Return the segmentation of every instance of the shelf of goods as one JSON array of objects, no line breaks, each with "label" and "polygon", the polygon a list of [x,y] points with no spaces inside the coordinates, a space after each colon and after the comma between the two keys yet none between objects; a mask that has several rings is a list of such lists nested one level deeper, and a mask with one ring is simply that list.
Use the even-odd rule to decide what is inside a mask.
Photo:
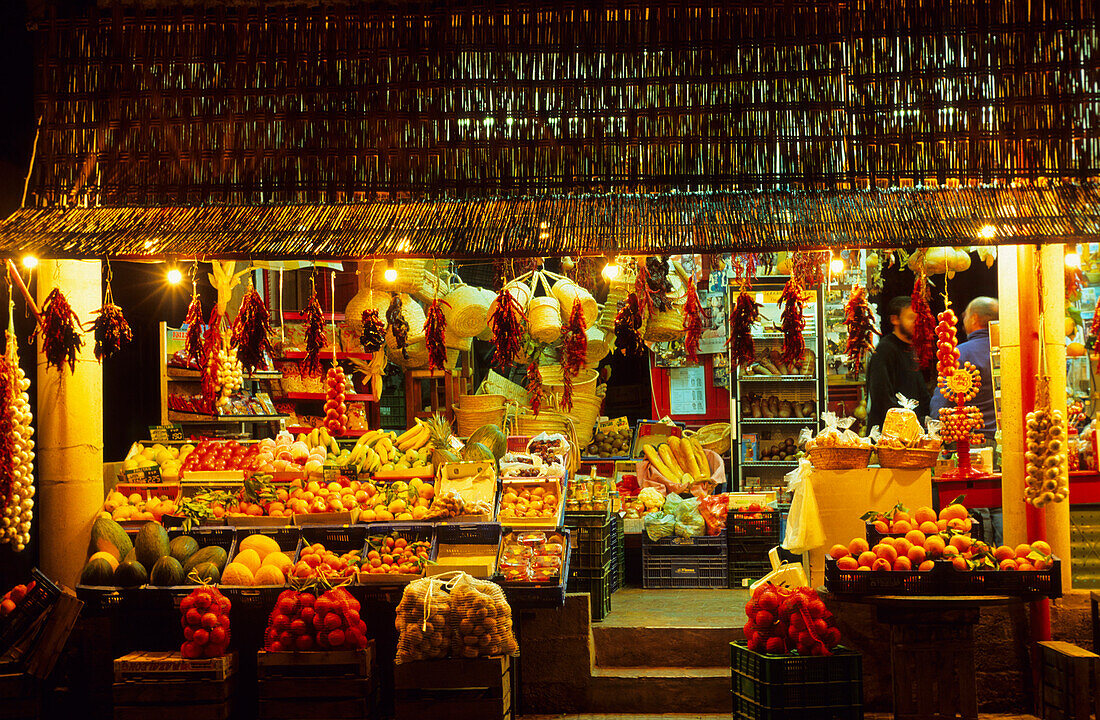
[{"label": "shelf of goods", "polygon": [[[182,394],[191,397],[201,394],[201,370],[193,367],[182,367],[176,364],[182,360],[182,352],[186,331],[169,327],[163,321],[159,325],[160,348],[159,359],[160,387],[160,421],[163,426],[173,423],[188,425],[213,425],[267,423],[278,423],[286,419],[285,415],[278,413],[230,414],[216,414],[198,411],[186,410],[171,407],[173,397]],[[249,401],[254,405],[260,402],[257,393],[266,391],[270,396],[270,383],[281,379],[281,373],[271,370],[258,370],[242,377]]]},{"label": "shelf of goods", "polygon": [[[734,431],[731,453],[739,460],[732,463],[731,487],[740,491],[781,490],[784,475],[797,465],[797,438],[804,427],[816,430],[827,401],[825,343],[821,330],[824,326],[824,312],[820,290],[805,290],[804,319],[805,364],[794,372],[779,363],[778,355],[782,351],[784,334],[770,330],[779,325],[781,308],[778,304],[786,278],[759,278],[751,290],[762,305],[760,315],[765,331],[758,325],[754,326],[753,339],[759,361],[736,371],[735,381],[730,383],[730,421]],[[739,293],[735,286],[728,293],[731,305]]]}]

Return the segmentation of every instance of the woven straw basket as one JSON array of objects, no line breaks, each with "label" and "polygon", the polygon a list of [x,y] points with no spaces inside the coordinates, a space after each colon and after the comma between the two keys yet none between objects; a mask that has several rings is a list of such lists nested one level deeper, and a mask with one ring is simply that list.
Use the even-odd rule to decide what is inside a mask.
[{"label": "woven straw basket", "polygon": [[594,298],[586,290],[569,278],[564,277],[557,280],[552,287],[552,293],[559,302],[562,322],[567,324],[575,303],[580,301],[587,326],[591,326],[596,321],[599,307]]},{"label": "woven straw basket", "polygon": [[[505,405],[501,404],[494,407],[490,406],[479,409],[470,409],[461,407],[457,405],[452,406],[455,417],[457,434],[461,437],[468,437],[479,428],[485,425],[503,426],[505,417]],[[485,396],[489,397],[501,397],[499,396]]]},{"label": "woven straw basket", "polygon": [[479,335],[487,328],[488,302],[482,289],[467,285],[460,285],[449,292],[444,299],[448,305],[444,306],[448,332],[462,338],[469,338]]},{"label": "woven straw basket", "polygon": [[601,395],[575,395],[573,399],[573,406],[571,410],[564,412],[573,418],[578,441],[583,448],[591,443],[595,433],[595,426],[600,414],[604,399]]},{"label": "woven straw basket", "polygon": [[561,337],[561,327],[560,304],[554,296],[533,297],[528,305],[528,325],[530,334],[535,340],[545,343],[553,343]]},{"label": "woven straw basket", "polygon": [[836,470],[845,469],[857,469],[867,467],[873,448],[868,447],[864,448],[831,447],[827,448],[814,448],[809,451],[808,457],[815,468]]},{"label": "woven straw basket", "polygon": [[388,265],[386,260],[369,260],[365,262],[366,268],[360,267],[361,278],[364,274],[368,284],[374,286],[377,290],[392,291],[407,293],[418,292],[423,284],[428,260],[415,258],[398,258],[393,261],[393,266],[397,273],[397,277],[393,283],[386,282],[384,275]]},{"label": "woven straw basket", "polygon": [[[514,281],[505,286],[506,290],[514,298],[521,313],[528,307],[532,294],[530,286],[522,282]],[[490,301],[487,313],[487,317],[492,315],[497,306],[496,295],[495,293]]]},{"label": "woven straw basket", "polygon": [[937,450],[884,447],[876,448],[880,466],[884,468],[909,469],[921,469],[934,467],[939,454]]},{"label": "woven straw basket", "polygon": [[475,394],[471,395],[460,395],[457,399],[458,407],[467,411],[494,410],[502,408],[507,400],[504,395],[496,394]]},{"label": "woven straw basket", "polygon": [[425,270],[420,285],[410,292],[414,297],[423,302],[427,303],[437,298],[444,298],[451,290],[451,284],[449,279],[446,275],[441,276],[429,271]]},{"label": "woven straw basket", "polygon": [[588,328],[586,333],[587,339],[587,349],[585,363],[586,367],[590,368],[594,368],[611,352],[611,346],[607,339],[606,334],[598,327],[593,326]]},{"label": "woven straw basket", "polygon": [[644,330],[643,338],[648,341],[659,342],[669,342],[684,336],[682,308],[674,307],[670,310],[653,312],[648,315]]},{"label": "woven straw basket", "polygon": [[[596,394],[596,384],[598,377],[598,372],[584,367],[573,381],[572,386],[574,397],[585,395],[591,396]],[[540,368],[544,389],[560,396],[564,388],[564,382],[560,365],[548,365]]]},{"label": "woven straw basket", "polygon": [[[406,347],[408,358],[397,348],[395,343],[391,345],[392,336],[388,335],[387,340],[386,353],[390,361],[399,366],[409,369],[423,368],[427,366],[429,358],[424,336],[414,341],[410,335],[409,341]],[[455,359],[457,362],[457,351],[455,351]],[[448,361],[451,355],[448,351]]]},{"label": "woven straw basket", "polygon": [[731,424],[726,422],[718,422],[701,427],[697,432],[686,431],[684,436],[696,439],[704,449],[712,451],[722,456],[731,448]]}]

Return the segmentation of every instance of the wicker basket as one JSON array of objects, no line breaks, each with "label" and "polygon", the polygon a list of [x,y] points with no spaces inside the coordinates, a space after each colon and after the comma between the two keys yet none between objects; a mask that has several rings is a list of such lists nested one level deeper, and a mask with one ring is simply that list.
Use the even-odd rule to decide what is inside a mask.
[{"label": "wicker basket", "polygon": [[[429,358],[425,340],[423,336],[415,340],[410,336],[406,347],[407,357],[398,349],[395,344],[391,344],[392,337],[388,336],[386,350],[387,356],[391,362],[408,369],[416,369],[428,366]],[[455,351],[455,360],[457,360],[457,351]]]},{"label": "wicker basket", "polygon": [[599,307],[594,298],[586,290],[569,278],[565,277],[558,279],[552,287],[552,293],[559,302],[562,322],[567,324],[576,301],[581,303],[584,317],[587,325],[592,326],[597,318]]},{"label": "wicker basket", "polygon": [[604,331],[595,326],[591,326],[586,330],[587,342],[587,349],[585,363],[586,368],[594,368],[611,352],[611,346]]},{"label": "wicker basket", "polygon": [[683,307],[674,307],[669,310],[649,313],[643,335],[644,340],[654,342],[670,342],[684,336],[683,321]]},{"label": "wicker basket", "polygon": [[468,437],[479,428],[486,425],[504,426],[505,408],[503,404],[498,406],[475,410],[465,409],[457,405],[453,406],[457,434],[461,437]]},{"label": "wicker basket", "polygon": [[561,336],[561,328],[560,305],[557,299],[553,296],[533,297],[528,305],[528,325],[531,336],[539,342],[548,343],[556,342]]},{"label": "wicker basket", "polygon": [[418,287],[411,291],[412,296],[426,304],[437,298],[443,298],[451,292],[451,284],[448,276],[444,275],[442,276],[426,270],[424,270],[421,282]]},{"label": "wicker basket", "polygon": [[876,448],[880,467],[902,469],[920,469],[931,468],[935,466],[939,454],[938,450],[899,448],[881,446]]},{"label": "wicker basket", "polygon": [[406,293],[410,293],[419,291],[424,282],[424,278],[428,261],[424,259],[397,258],[393,262],[393,267],[397,273],[397,277],[393,283],[386,282],[384,275],[388,265],[387,260],[369,260],[360,265],[360,275],[367,277],[367,283],[375,288],[384,292],[392,291]]},{"label": "wicker basket", "polygon": [[[572,386],[574,397],[585,395],[592,396],[596,394],[596,385],[599,375],[598,371],[584,367],[573,381]],[[540,367],[544,389],[560,396],[564,388],[561,365],[556,364]]]},{"label": "wicker basket", "polygon": [[731,447],[731,425],[725,421],[704,426],[695,432],[688,431],[684,433],[686,437],[692,437],[697,440],[704,449],[712,451],[721,456],[725,454]]},{"label": "wicker basket", "polygon": [[578,442],[583,448],[591,443],[595,433],[595,427],[603,405],[604,397],[598,395],[574,395],[572,409],[564,412],[573,418]]},{"label": "wicker basket", "polygon": [[814,448],[809,451],[808,458],[815,468],[834,470],[867,468],[873,448],[869,447],[827,447],[825,448]]},{"label": "wicker basket", "polygon": [[[531,299],[532,294],[531,287],[523,282],[518,282],[514,281],[505,286],[508,292],[516,301],[517,306],[521,315],[524,313]],[[492,298],[489,302],[487,313],[487,318],[490,317],[497,306],[496,294],[494,293]]]},{"label": "wicker basket", "polygon": [[449,292],[444,299],[447,304],[444,308],[448,331],[458,337],[469,338],[476,336],[483,332],[487,326],[488,302],[482,289],[467,285],[460,285]]},{"label": "wicker basket", "polygon": [[471,395],[461,395],[457,397],[458,407],[466,411],[497,410],[503,407],[507,399],[504,395],[496,394],[475,394]]}]

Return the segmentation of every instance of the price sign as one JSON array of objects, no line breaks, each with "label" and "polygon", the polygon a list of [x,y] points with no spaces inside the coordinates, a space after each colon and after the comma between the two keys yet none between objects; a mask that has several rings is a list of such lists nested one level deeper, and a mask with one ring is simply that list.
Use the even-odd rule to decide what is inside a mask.
[{"label": "price sign", "polygon": [[323,479],[325,483],[338,482],[342,479],[353,481],[358,479],[358,472],[355,466],[340,466],[333,464],[326,464],[322,466]]},{"label": "price sign", "polygon": [[623,430],[630,430],[629,420],[625,416],[612,419],[599,423],[597,430],[608,434],[615,434],[619,433]]},{"label": "price sign", "polygon": [[181,426],[177,424],[165,425],[149,426],[150,438],[152,442],[163,442],[177,440],[183,440],[184,438]]}]

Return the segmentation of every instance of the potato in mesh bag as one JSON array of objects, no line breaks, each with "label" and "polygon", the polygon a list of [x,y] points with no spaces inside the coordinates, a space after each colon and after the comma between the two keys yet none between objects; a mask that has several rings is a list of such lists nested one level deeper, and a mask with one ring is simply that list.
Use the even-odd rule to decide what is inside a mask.
[{"label": "potato in mesh bag", "polygon": [[465,574],[454,580],[451,589],[451,600],[455,619],[451,650],[452,656],[469,658],[516,653],[518,649],[512,630],[511,610],[501,588],[492,582],[479,580]]},{"label": "potato in mesh bag", "polygon": [[396,609],[395,626],[399,633],[396,662],[400,663],[421,660],[446,658],[451,651],[452,623],[452,603],[446,581],[435,578],[424,578],[411,582],[405,589],[401,600]]}]

